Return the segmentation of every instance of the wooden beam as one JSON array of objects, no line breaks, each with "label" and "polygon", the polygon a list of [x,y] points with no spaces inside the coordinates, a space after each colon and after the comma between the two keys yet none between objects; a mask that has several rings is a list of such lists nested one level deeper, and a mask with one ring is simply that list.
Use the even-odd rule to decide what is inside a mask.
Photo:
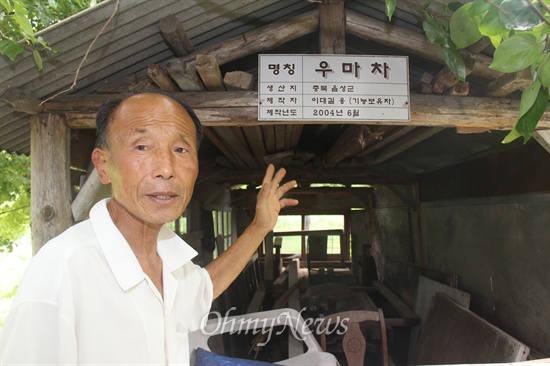
[{"label": "wooden beam", "polygon": [[[433,94],[438,94],[440,95],[455,85],[460,81],[450,69],[446,66],[437,73],[432,83],[432,90]],[[469,75],[475,65],[475,60],[470,57],[466,54],[464,57],[466,66],[466,75]]]},{"label": "wooden beam", "polygon": [[159,29],[167,45],[174,53],[177,57],[185,56],[193,51],[193,46],[187,35],[185,29],[175,15],[169,15],[159,20]]},{"label": "wooden beam", "polygon": [[515,73],[505,74],[488,84],[484,94],[485,95],[493,97],[504,97],[515,91],[523,89],[529,85],[532,81],[531,73],[529,69],[525,69]]},{"label": "wooden beam", "polygon": [[[380,21],[353,11],[348,9],[346,12],[346,29],[347,33],[369,40],[372,40],[390,47],[396,48],[440,63],[444,65],[445,62],[439,45],[428,42],[423,34],[414,32],[403,28],[397,27],[389,23]],[[503,74],[489,68],[493,58],[480,54],[476,54],[463,50],[463,55],[467,55],[476,62],[472,72],[473,76],[489,79],[495,79]]]},{"label": "wooden beam", "polygon": [[404,127],[400,126],[395,128],[387,135],[381,140],[361,151],[356,157],[365,157],[389,144],[407,134],[418,127],[413,126],[406,126]]},{"label": "wooden beam", "polygon": [[252,74],[246,72],[240,71],[233,71],[231,72],[227,72],[224,77],[223,82],[226,89],[230,91],[245,90],[254,90],[254,78]]},{"label": "wooden beam", "polygon": [[293,40],[318,31],[319,17],[318,9],[290,18],[268,24],[219,43],[211,45],[196,51],[182,59],[183,61],[194,62],[195,57],[200,54],[208,54],[216,57],[217,61],[220,66],[232,61],[254,54],[274,49],[288,42]]},{"label": "wooden beam", "polygon": [[180,91],[177,85],[169,75],[164,71],[160,65],[152,64],[148,66],[147,71],[148,75],[154,82],[159,88],[166,91],[175,92]]},{"label": "wooden beam", "polygon": [[216,132],[214,128],[210,127],[206,127],[208,128],[204,128],[204,134],[224,155],[235,167],[241,168],[245,168],[246,165],[239,156],[236,156],[233,151],[229,149]]},{"label": "wooden beam", "polygon": [[344,0],[338,0],[334,1],[325,1],[320,4],[319,11],[319,38],[320,54],[346,54],[345,32],[346,30],[345,26],[346,24],[345,13]]},{"label": "wooden beam", "polygon": [[31,153],[31,205],[30,210],[33,253],[36,254],[44,244],[71,226],[73,222],[70,204],[71,198],[71,188],[69,171],[70,165],[70,155],[69,151],[70,131],[63,116],[58,114],[45,114],[41,113],[33,116],[30,123]]},{"label": "wooden beam", "polygon": [[232,151],[233,155],[239,157],[244,163],[244,167],[240,163],[239,166],[244,168],[254,168],[259,167],[259,165],[254,158],[250,152],[250,150],[246,143],[244,136],[241,136],[242,132],[231,127],[225,126],[215,127],[216,134],[225,145],[228,150]]},{"label": "wooden beam", "polygon": [[[296,179],[299,184],[320,183],[365,184],[409,184],[416,181],[416,176],[411,174],[384,174],[364,168],[356,169],[337,169],[324,170],[296,168],[288,167],[285,181]],[[264,169],[250,170],[231,170],[229,169],[222,171],[218,169],[211,171],[207,169],[202,169],[198,181],[205,181],[215,183],[253,184],[257,185],[261,184],[265,171]]]},{"label": "wooden beam", "polygon": [[196,55],[196,69],[207,90],[210,91],[224,91],[225,89],[222,78],[221,72],[219,68],[218,63],[215,56],[211,55]]},{"label": "wooden beam", "polygon": [[428,128],[416,129],[404,137],[398,140],[394,143],[389,145],[384,149],[376,154],[374,159],[369,164],[375,165],[387,160],[399,154],[415,145],[436,134],[442,131],[442,128],[430,127],[432,128]]},{"label": "wooden beam", "polygon": [[538,130],[533,133],[533,137],[537,140],[542,147],[550,153],[550,130]]},{"label": "wooden beam", "polygon": [[258,157],[263,157],[266,153],[266,149],[263,141],[263,137],[262,130],[260,126],[243,126],[242,129],[247,142],[251,150],[253,155],[256,159],[260,166],[265,166],[265,162]]},{"label": "wooden beam", "polygon": [[178,59],[177,59],[166,62],[166,69],[172,78],[178,85],[181,90],[185,92],[200,91],[206,90],[194,66],[187,62],[184,62]]},{"label": "wooden beam", "polygon": [[71,209],[73,216],[75,222],[81,221],[84,217],[85,212],[86,212],[92,207],[93,201],[102,186],[102,182],[100,180],[96,169],[94,168],[82,186],[79,192],[71,205]]},{"label": "wooden beam", "polygon": [[392,129],[392,127],[382,126],[353,125],[348,127],[344,132],[332,146],[327,153],[325,157],[325,163],[327,167],[333,167],[344,160],[354,156],[377,141],[382,140]]},{"label": "wooden beam", "polygon": [[[346,121],[345,124],[358,124],[402,126],[463,127],[485,128],[492,130],[511,130],[516,122],[520,101],[506,98],[463,97],[411,94],[411,118],[409,122],[378,121]],[[265,126],[281,124],[288,125],[319,124],[319,121],[258,121],[257,92],[243,92],[176,93],[180,97],[193,107],[204,126]],[[44,112],[66,113],[67,122],[71,128],[84,128],[91,129],[95,128],[95,115],[100,105],[111,96],[107,95],[90,95],[84,97],[80,95],[69,95],[44,104]],[[550,128],[550,111],[546,111],[539,122],[538,129]],[[323,124],[342,124],[343,120],[323,120]]]},{"label": "wooden beam", "polygon": [[30,115],[34,115],[39,113],[43,110],[40,100],[34,97],[30,94],[19,88],[11,87],[6,90],[1,99],[5,102],[11,105],[14,111],[19,112],[25,113]]}]

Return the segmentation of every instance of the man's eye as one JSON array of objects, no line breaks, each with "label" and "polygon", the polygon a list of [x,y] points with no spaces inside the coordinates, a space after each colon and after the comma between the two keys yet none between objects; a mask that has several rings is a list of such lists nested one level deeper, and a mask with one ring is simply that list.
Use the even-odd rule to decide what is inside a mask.
[{"label": "man's eye", "polygon": [[174,150],[178,153],[186,153],[187,151],[187,149],[180,147],[181,148],[177,148]]},{"label": "man's eye", "polygon": [[148,148],[144,145],[138,145],[134,148],[137,150],[142,151],[144,151]]}]

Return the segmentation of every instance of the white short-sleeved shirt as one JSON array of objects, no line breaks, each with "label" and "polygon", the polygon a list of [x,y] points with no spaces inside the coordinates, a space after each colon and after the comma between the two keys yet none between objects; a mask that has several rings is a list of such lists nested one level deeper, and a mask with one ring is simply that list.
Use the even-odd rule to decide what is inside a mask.
[{"label": "white short-sleeved shirt", "polygon": [[202,319],[209,311],[213,296],[212,282],[206,270],[193,264],[191,260],[197,253],[165,226],[160,230],[157,251],[163,262],[163,281],[164,299],[144,272],[128,244],[112,221],[107,209],[108,198],[95,205],[90,214],[90,219],[72,227],[45,245],[33,259],[22,280],[2,329],[0,355],[0,364],[51,365],[172,365],[189,363],[188,332],[198,329]]}]

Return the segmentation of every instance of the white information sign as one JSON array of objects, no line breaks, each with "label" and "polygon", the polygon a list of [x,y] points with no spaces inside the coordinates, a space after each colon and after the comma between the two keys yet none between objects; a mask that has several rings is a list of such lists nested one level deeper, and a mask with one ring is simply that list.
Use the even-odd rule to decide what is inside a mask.
[{"label": "white information sign", "polygon": [[258,120],[339,120],[368,121],[377,120],[410,121],[410,106],[408,58],[404,56],[338,55],[278,55],[264,54],[259,56]]}]

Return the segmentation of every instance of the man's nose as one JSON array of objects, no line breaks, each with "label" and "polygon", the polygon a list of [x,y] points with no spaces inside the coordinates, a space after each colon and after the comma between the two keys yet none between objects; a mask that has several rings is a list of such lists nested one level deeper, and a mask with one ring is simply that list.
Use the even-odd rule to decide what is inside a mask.
[{"label": "man's nose", "polygon": [[174,159],[173,155],[169,149],[156,148],[153,161],[153,174],[155,178],[169,179],[174,176]]}]

